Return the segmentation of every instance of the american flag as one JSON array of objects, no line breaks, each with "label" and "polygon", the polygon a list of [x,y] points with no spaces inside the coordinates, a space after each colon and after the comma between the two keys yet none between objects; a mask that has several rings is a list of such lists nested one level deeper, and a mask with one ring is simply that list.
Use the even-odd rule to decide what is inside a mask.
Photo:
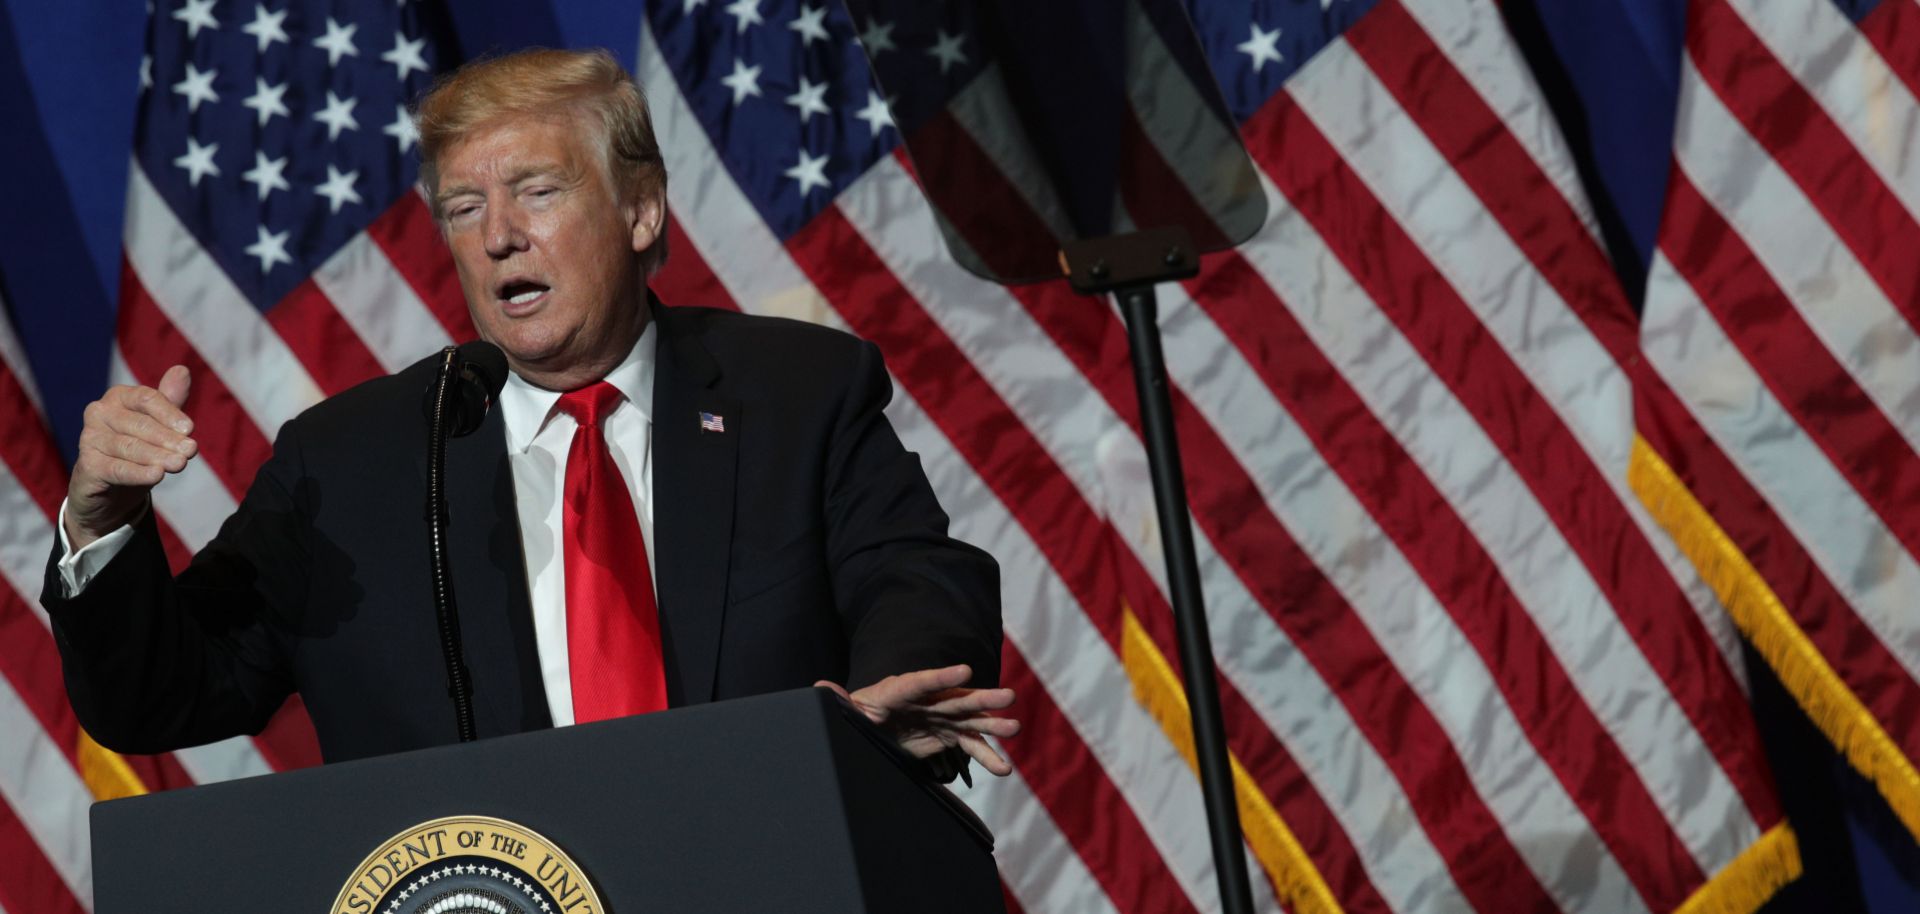
[{"label": "american flag", "polygon": [[1898,819],[1920,839],[1920,256],[1920,10],[1911,1],[1775,3],[1752,0],[1694,0],[1689,8],[1676,142],[1667,206],[1649,279],[1640,341],[1647,360],[1635,379],[1644,444],[1636,446],[1634,483],[1706,574],[1734,616],[1813,720],[1881,790]]},{"label": "american flag", "polygon": [[[1271,215],[1252,242],[1161,293],[1162,321],[1247,843],[1263,911],[1751,910],[1799,866],[1748,713],[1734,626],[1662,526],[1673,502],[1641,503],[1650,452],[1662,455],[1721,517],[1707,459],[1741,460],[1700,414],[1677,370],[1709,371],[1696,352],[1663,361],[1653,296],[1687,284],[1656,271],[1645,340],[1605,253],[1565,143],[1491,0],[1189,0],[1202,43],[1260,172]],[[1217,911],[1184,708],[1124,333],[1115,311],[1050,284],[1002,289],[955,265],[856,42],[964,76],[934,128],[983,173],[1007,172],[1003,137],[973,118],[967,91],[994,77],[964,30],[923,37],[820,0],[663,0],[647,5],[636,54],[672,175],[671,263],[654,284],[665,301],[798,317],[850,329],[883,347],[898,390],[889,417],[926,467],[960,535],[1001,559],[1008,640],[1003,666],[1028,729],[1003,745],[1017,772],[964,792],[993,829],[1011,908],[1039,911]],[[152,384],[169,364],[190,364],[202,457],[154,494],[173,557],[182,561],[230,511],[280,423],[323,396],[471,335],[449,263],[418,193],[403,103],[455,57],[432,3],[155,0],[127,212],[116,381]],[[16,913],[91,909],[85,809],[94,798],[291,767],[313,759],[294,712],[266,734],[148,759],[119,757],[89,743],[67,709],[37,593],[65,476],[12,337],[0,332],[0,420],[0,495],[0,851],[22,864],[0,875],[0,909]],[[1804,530],[1751,533],[1766,549],[1799,548],[1762,572],[1812,581]],[[1133,98],[1129,121],[1151,138],[1194,98]],[[1902,739],[1919,729],[1900,692],[1874,712]],[[1686,272],[1697,223],[1669,227],[1663,251]],[[1161,161],[1169,185],[1203,197],[1197,177]],[[1850,648],[1873,632],[1821,610]],[[1694,180],[1709,197],[1718,164],[1708,149]],[[1013,206],[995,217],[1045,222],[1044,211]],[[1153,29],[1133,30],[1136,51],[1159,53]],[[1909,142],[1884,142],[1859,156],[1908,154]],[[1661,401],[1643,389],[1657,375],[1673,392]]]}]

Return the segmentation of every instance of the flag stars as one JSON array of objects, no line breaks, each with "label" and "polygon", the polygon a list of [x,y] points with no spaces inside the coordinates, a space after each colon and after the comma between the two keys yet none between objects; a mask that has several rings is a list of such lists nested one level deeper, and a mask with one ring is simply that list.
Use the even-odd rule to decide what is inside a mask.
[{"label": "flag stars", "polygon": [[870,126],[871,138],[877,138],[883,129],[896,126],[886,100],[877,92],[869,89],[867,104],[853,116],[864,121]]},{"label": "flag stars", "polygon": [[315,120],[328,126],[328,137],[330,141],[337,139],[342,130],[359,130],[359,125],[352,112],[357,103],[357,98],[342,99],[329,89],[326,94],[326,103],[322,110],[313,115]]},{"label": "flag stars", "polygon": [[187,171],[190,186],[196,187],[201,179],[209,175],[217,176],[221,174],[220,170],[212,159],[220,146],[217,142],[202,146],[190,136],[187,139],[187,152],[173,160],[173,164]]},{"label": "flag stars", "polygon": [[409,72],[416,70],[425,73],[430,69],[424,57],[425,39],[420,38],[409,41],[403,32],[396,31],[394,48],[381,54],[381,60],[391,63],[396,67],[397,78],[404,84]]},{"label": "flag stars", "polygon": [[243,250],[246,254],[259,260],[261,273],[270,273],[274,266],[279,263],[292,264],[292,259],[286,249],[290,232],[286,231],[275,233],[270,232],[262,225],[257,228],[257,240]]},{"label": "flag stars", "polygon": [[358,176],[358,170],[341,173],[332,164],[327,165],[328,180],[315,188],[316,194],[327,199],[331,213],[337,214],[342,206],[348,203],[361,204],[363,200],[355,188]]},{"label": "flag stars", "polygon": [[752,25],[760,24],[764,21],[758,9],[760,0],[734,0],[724,9],[725,13],[736,18],[736,33],[743,33]]},{"label": "flag stars", "polygon": [[399,152],[403,154],[409,151],[419,138],[416,123],[403,105],[396,105],[396,113],[394,121],[382,128],[382,132],[395,140]]},{"label": "flag stars", "polygon": [[173,92],[185,96],[190,112],[195,112],[201,102],[218,102],[219,96],[214,90],[212,84],[217,74],[217,68],[202,72],[198,70],[194,63],[190,61],[186,63],[186,74],[182,81],[173,85]]},{"label": "flag stars", "polygon": [[737,106],[750,96],[758,96],[762,94],[758,80],[763,68],[759,65],[747,66],[742,58],[735,58],[732,73],[722,78],[721,83],[733,92],[733,103]]},{"label": "flag stars", "polygon": [[876,18],[869,21],[865,30],[860,33],[858,40],[869,55],[876,57],[882,52],[895,50],[897,46],[892,37],[894,24],[882,22]]},{"label": "flag stars", "polygon": [[786,103],[793,106],[798,110],[802,124],[806,123],[814,113],[826,114],[830,111],[824,100],[824,95],[828,87],[827,83],[814,84],[804,76],[800,76],[798,91],[785,98]]},{"label": "flag stars", "polygon": [[1270,32],[1263,30],[1256,22],[1251,25],[1251,38],[1236,46],[1236,50],[1250,56],[1255,74],[1259,73],[1267,62],[1281,62],[1284,58],[1277,48],[1277,42],[1281,34],[1281,29],[1276,28]]},{"label": "flag stars", "polygon": [[799,15],[787,25],[801,36],[804,47],[810,47],[812,40],[828,40],[830,36],[824,24],[826,13],[825,6],[811,7],[803,6]]},{"label": "flag stars", "polygon": [[150,55],[143,55],[140,66],[139,74],[140,84],[143,91],[147,89],[151,88],[153,82],[152,77],[152,60]]},{"label": "flag stars", "polygon": [[357,22],[342,26],[330,16],[326,21],[326,33],[312,42],[315,46],[327,51],[329,66],[336,66],[342,56],[358,56],[359,52],[353,38],[358,26]]},{"label": "flag stars", "polygon": [[935,44],[926,52],[939,61],[942,75],[946,74],[952,66],[965,64],[967,59],[961,48],[964,38],[963,34],[950,35],[943,30],[938,30]]},{"label": "flag stars", "polygon": [[243,101],[242,105],[257,112],[259,126],[265,126],[274,115],[290,116],[290,111],[283,101],[288,88],[288,84],[270,85],[264,78],[256,77],[256,88],[254,93]]},{"label": "flag stars", "polygon": [[[264,152],[256,151],[256,160],[253,168],[242,174],[242,181],[256,185],[259,201],[265,201],[274,190],[289,190],[290,186],[284,175],[288,161],[286,157],[271,160]],[[263,264],[263,270],[268,268]]]},{"label": "flag stars", "polygon": [[688,15],[693,13],[696,9],[705,5],[708,0],[685,0],[683,11],[683,15]]},{"label": "flag stars", "polygon": [[258,53],[264,54],[274,42],[290,43],[289,36],[282,26],[289,12],[285,9],[275,13],[270,13],[264,4],[256,4],[254,19],[241,29],[245,33],[256,37]]},{"label": "flag stars", "polygon": [[189,39],[196,39],[202,28],[218,30],[220,25],[211,12],[217,0],[185,0],[184,5],[172,14],[172,18],[182,22],[187,26]]},{"label": "flag stars", "polygon": [[798,150],[798,163],[783,172],[785,176],[798,182],[800,193],[804,197],[814,188],[828,188],[831,184],[823,172],[829,160],[829,156],[824,154],[817,157],[810,156],[805,149]]}]

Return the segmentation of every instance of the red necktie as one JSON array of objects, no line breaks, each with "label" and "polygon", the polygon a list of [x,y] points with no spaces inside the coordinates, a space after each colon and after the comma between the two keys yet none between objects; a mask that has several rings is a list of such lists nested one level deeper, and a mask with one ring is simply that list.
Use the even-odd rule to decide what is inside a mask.
[{"label": "red necktie", "polygon": [[658,615],[643,537],[630,493],[606,443],[600,423],[624,400],[618,389],[605,381],[562,395],[558,406],[578,422],[568,455],[563,495],[563,523],[566,611],[571,688],[576,724],[660,710],[667,706]]}]

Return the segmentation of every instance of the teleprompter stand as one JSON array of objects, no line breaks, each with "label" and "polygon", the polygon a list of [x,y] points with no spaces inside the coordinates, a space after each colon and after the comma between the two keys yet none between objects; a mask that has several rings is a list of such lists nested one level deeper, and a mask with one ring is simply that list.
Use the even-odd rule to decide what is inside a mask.
[{"label": "teleprompter stand", "polygon": [[587,875],[610,914],[653,912],[1001,912],[1004,908],[987,829],[944,789],[924,782],[894,743],[826,690],[805,689],[586,725],[516,735],[98,804],[92,814],[97,914],[160,914],[215,911],[327,912],[367,856],[399,832],[448,816],[486,816],[515,822],[553,842]]},{"label": "teleprompter stand", "polygon": [[1061,262],[1075,291],[1088,295],[1113,294],[1128,329],[1130,352],[1178,638],[1181,665],[1223,910],[1229,914],[1252,914],[1253,905],[1222,715],[1181,461],[1157,319],[1156,284],[1197,276],[1200,260],[1187,232],[1181,227],[1166,227],[1101,238],[1064,242]]}]

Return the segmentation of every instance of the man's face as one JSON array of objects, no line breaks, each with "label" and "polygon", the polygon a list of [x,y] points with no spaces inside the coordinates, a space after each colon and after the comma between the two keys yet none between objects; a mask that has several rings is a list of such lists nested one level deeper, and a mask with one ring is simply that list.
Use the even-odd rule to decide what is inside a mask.
[{"label": "man's face", "polygon": [[644,277],[636,255],[656,242],[661,217],[658,201],[621,198],[605,166],[593,132],[576,116],[563,114],[509,118],[484,126],[441,154],[438,199],[445,236],[453,254],[467,303],[481,337],[503,348],[515,369],[536,383],[587,383],[618,362],[644,325]]}]

